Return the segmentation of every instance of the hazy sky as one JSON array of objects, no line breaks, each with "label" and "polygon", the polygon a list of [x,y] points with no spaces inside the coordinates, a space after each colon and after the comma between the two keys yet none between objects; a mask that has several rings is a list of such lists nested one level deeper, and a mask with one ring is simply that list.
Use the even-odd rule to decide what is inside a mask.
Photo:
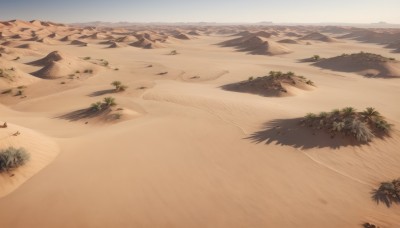
[{"label": "hazy sky", "polygon": [[194,1],[188,0],[90,0],[0,0],[0,20],[20,19],[29,20],[35,19],[65,22],[107,21],[112,22],[124,21],[135,22],[198,22],[202,21],[209,22],[258,22],[262,21],[307,23],[330,22],[369,23],[383,21],[391,23],[400,23],[400,0],[198,0]]}]

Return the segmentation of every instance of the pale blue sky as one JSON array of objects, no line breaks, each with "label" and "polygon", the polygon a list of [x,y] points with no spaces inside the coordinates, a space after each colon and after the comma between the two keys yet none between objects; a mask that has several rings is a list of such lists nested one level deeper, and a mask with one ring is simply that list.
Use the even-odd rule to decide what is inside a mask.
[{"label": "pale blue sky", "polygon": [[363,23],[369,23],[383,21],[391,23],[400,23],[400,0],[199,0],[195,1],[185,0],[102,0],[93,1],[75,0],[0,0],[0,20],[20,19],[27,20],[37,19],[61,22],[76,22],[103,21],[116,22],[120,21],[139,22],[198,22],[202,21],[211,22],[258,22],[263,21],[303,23],[334,22]]}]

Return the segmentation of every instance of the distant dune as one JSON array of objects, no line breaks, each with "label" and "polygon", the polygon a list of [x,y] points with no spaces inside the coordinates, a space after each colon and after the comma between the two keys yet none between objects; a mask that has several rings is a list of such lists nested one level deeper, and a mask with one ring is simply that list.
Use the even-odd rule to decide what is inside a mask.
[{"label": "distant dune", "polygon": [[225,41],[219,44],[222,46],[229,47],[234,47],[239,51],[243,52],[247,52],[251,54],[262,55],[278,55],[290,53],[291,51],[290,49],[275,42],[259,36],[249,35],[250,36],[246,36],[226,41]]},{"label": "distant dune", "polygon": [[355,72],[363,75],[369,77],[381,77],[385,78],[396,77],[400,77],[400,62],[393,59],[387,58],[380,55],[373,54],[369,53],[358,53],[349,55],[346,54],[339,56],[322,60],[314,64],[314,65],[319,67],[336,71]]},{"label": "distant dune", "polygon": [[325,42],[330,42],[328,43],[334,42],[338,42],[338,40],[330,37],[321,33],[317,32],[313,32],[300,38],[302,40],[309,40]]}]

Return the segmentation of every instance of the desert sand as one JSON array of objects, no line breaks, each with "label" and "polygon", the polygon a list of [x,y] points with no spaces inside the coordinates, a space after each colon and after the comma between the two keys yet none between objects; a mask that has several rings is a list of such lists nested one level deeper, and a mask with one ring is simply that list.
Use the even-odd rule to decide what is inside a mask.
[{"label": "desert sand", "polygon": [[[51,22],[14,20],[0,23],[0,67],[3,73],[0,79],[0,124],[7,122],[8,128],[0,128],[0,150],[9,146],[24,147],[31,155],[31,160],[24,166],[10,172],[0,174],[0,227],[42,227],[230,227],[300,227],[317,228],[358,227],[367,222],[384,227],[400,227],[399,204],[389,207],[372,199],[371,193],[380,183],[400,177],[400,110],[399,103],[400,85],[397,47],[400,31],[389,29],[360,29],[347,27],[237,26],[185,26],[139,25],[123,28],[74,27]],[[328,134],[300,127],[297,120],[310,112],[317,113],[348,106],[361,110],[373,106],[394,126],[389,138],[376,138],[367,144],[355,145],[343,142],[342,136],[333,139]],[[271,71],[293,72],[312,81],[312,86],[297,78],[293,81],[275,82],[289,90],[290,97],[279,93],[269,97],[259,92],[263,86],[247,84],[244,91],[230,91],[226,86],[267,75]],[[364,64],[334,57],[362,52],[384,56],[388,62]],[[92,114],[91,104],[102,101],[107,97],[115,98],[116,106],[99,103],[100,113]],[[127,87],[122,91],[115,91],[112,81],[119,81]],[[315,55],[323,57],[318,63],[301,61]],[[362,77],[371,72],[380,77]]]}]

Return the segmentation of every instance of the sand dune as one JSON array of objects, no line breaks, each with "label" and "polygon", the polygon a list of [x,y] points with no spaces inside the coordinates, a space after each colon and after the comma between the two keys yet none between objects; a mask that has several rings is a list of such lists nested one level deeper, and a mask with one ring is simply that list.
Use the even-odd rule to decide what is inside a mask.
[{"label": "sand dune", "polygon": [[0,58],[0,68],[2,72],[1,74],[0,81],[0,90],[4,91],[10,89],[10,87],[18,86],[27,85],[37,82],[39,79],[36,78],[20,69],[20,65],[10,61],[4,60]]},{"label": "sand dune", "polygon": [[179,34],[174,36],[174,38],[182,40],[190,40],[191,38],[187,35],[183,33],[181,33]]},{"label": "sand dune", "polygon": [[[399,204],[388,205],[374,196],[381,182],[399,178],[400,112],[398,96],[400,89],[399,70],[397,49],[396,29],[364,29],[343,27],[267,25],[263,23],[250,25],[178,24],[137,24],[120,27],[107,27],[102,23],[81,25],[60,25],[50,22],[0,21],[1,43],[10,42],[0,46],[0,119],[9,123],[9,128],[0,128],[0,149],[9,145],[26,147],[33,155],[31,162],[12,173],[0,173],[0,227],[10,228],[41,227],[77,228],[96,227],[216,227],[220,228],[259,227],[308,227],[317,228],[358,227],[367,222],[383,227],[397,227],[400,223]],[[326,123],[318,116],[326,116],[331,109],[353,106],[358,113],[368,106],[376,108],[393,126],[388,138],[377,137],[367,144],[357,145],[348,140],[348,135],[334,134],[338,129],[308,128],[302,121],[308,113],[315,113],[319,127]],[[345,42],[325,42],[318,39],[329,41],[324,34],[355,33],[373,34],[371,41],[386,41],[383,46],[349,37]],[[117,105],[108,110],[99,105],[104,112],[93,112],[92,104],[103,101],[107,97],[113,97]],[[315,32],[320,34],[309,37],[314,46],[290,44],[295,41],[301,44],[309,42],[298,38]],[[311,64],[300,60],[319,54],[322,58]],[[296,74],[272,73],[273,77],[263,76],[271,70],[292,71]],[[116,92],[114,80],[126,86],[125,91]],[[114,43],[117,47],[133,44],[139,48],[107,48]],[[184,34],[193,39],[182,41],[173,36]],[[53,44],[34,42],[42,39],[57,41]],[[347,127],[363,126],[346,122]],[[18,130],[22,135],[11,137]],[[360,53],[347,56],[341,53]],[[392,78],[387,80],[366,77]],[[10,39],[17,34],[22,38]],[[81,49],[80,44],[90,44]],[[332,118],[329,125],[337,121]]]},{"label": "sand dune", "polygon": [[165,47],[157,42],[154,42],[145,38],[143,38],[135,42],[128,44],[135,47],[137,47],[147,49],[161,48]]},{"label": "sand dune", "polygon": [[[11,146],[17,148],[25,148],[30,155],[30,159],[27,164],[9,173],[0,173],[0,197],[3,197],[13,191],[46,166],[53,161],[56,156],[58,155],[59,151],[58,145],[54,141],[49,138],[30,129],[8,123],[8,128],[4,129],[0,129],[0,137],[2,142],[0,148],[1,149],[5,149]],[[19,136],[12,136],[17,131],[21,133]]]},{"label": "sand dune", "polygon": [[337,71],[352,72],[356,72],[365,76],[370,77],[382,77],[386,78],[395,77],[400,77],[400,62],[395,60],[390,59],[379,55],[368,53],[356,53],[358,54],[343,55],[335,57],[322,60],[314,64],[316,66]]},{"label": "sand dune", "polygon": [[400,53],[400,40],[397,41],[387,45],[386,47],[392,49],[394,49],[393,52]]},{"label": "sand dune", "polygon": [[137,41],[137,38],[133,36],[124,36],[122,37],[120,37],[114,40],[117,42],[132,42]]},{"label": "sand dune", "polygon": [[40,78],[47,79],[53,79],[67,76],[73,74],[77,71],[83,71],[86,69],[94,68],[90,64],[83,61],[75,57],[69,56],[59,52],[55,51],[48,54],[48,55],[41,59],[28,63],[30,65],[39,66],[44,67],[32,73],[31,74]]},{"label": "sand dune", "polygon": [[79,46],[83,47],[88,45],[88,43],[78,40],[72,40],[70,44],[73,45]]},{"label": "sand dune", "polygon": [[400,40],[400,32],[395,32],[377,31],[373,31],[366,29],[359,29],[350,33],[339,37],[340,38],[350,39],[354,39],[362,42],[373,43],[383,44],[387,44]]},{"label": "sand dune", "polygon": [[124,46],[119,43],[115,42],[111,42],[109,46],[107,47],[110,48],[119,48]]},{"label": "sand dune", "polygon": [[250,35],[252,36],[247,36],[234,39],[222,42],[220,45],[228,47],[235,47],[238,51],[249,52],[250,54],[263,55],[278,55],[290,53],[291,51],[290,49],[277,43],[273,41],[268,40],[262,37],[256,36]]},{"label": "sand dune", "polygon": [[254,77],[256,78],[250,77],[248,80],[236,83],[225,85],[222,88],[227,90],[239,92],[243,92],[261,95],[264,96],[274,96],[278,97],[287,96],[294,96],[298,90],[310,90],[314,88],[313,82],[312,82],[301,76],[300,77],[292,73],[271,72],[270,76]]},{"label": "sand dune", "polygon": [[300,38],[302,40],[309,40],[325,42],[337,42],[339,41],[335,39],[321,33],[317,32],[313,32]]},{"label": "sand dune", "polygon": [[200,36],[201,35],[198,31],[194,30],[190,31],[187,33],[190,35],[196,36]]},{"label": "sand dune", "polygon": [[22,44],[18,46],[14,47],[16,48],[20,48],[34,50],[38,50],[38,47],[36,45],[28,43],[29,44]]},{"label": "sand dune", "polygon": [[279,40],[278,43],[291,44],[299,44],[299,42],[295,40],[291,39],[281,39],[283,40]]}]

